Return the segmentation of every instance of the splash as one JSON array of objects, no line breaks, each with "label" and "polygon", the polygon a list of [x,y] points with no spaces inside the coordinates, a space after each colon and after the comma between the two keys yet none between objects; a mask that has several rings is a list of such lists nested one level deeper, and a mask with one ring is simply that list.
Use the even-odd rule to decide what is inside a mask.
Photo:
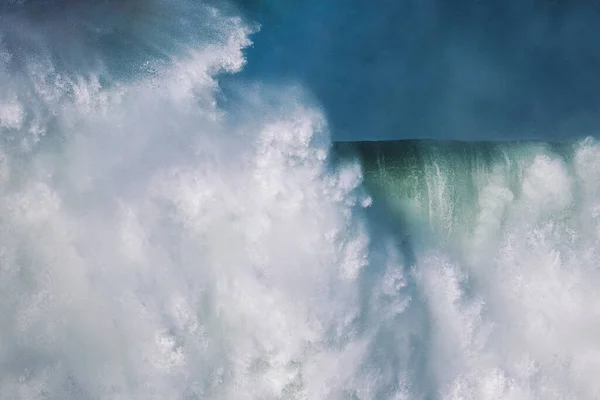
[{"label": "splash", "polygon": [[[278,90],[278,107],[268,107],[254,90],[246,95],[263,107],[251,116],[231,115],[217,106],[218,74],[238,71],[244,63],[242,49],[249,44],[249,29],[237,18],[228,17],[211,7],[201,8],[204,24],[212,29],[194,46],[161,57],[143,52],[134,56],[154,62],[155,67],[132,78],[107,67],[115,50],[84,47],[85,39],[67,37],[100,62],[87,66],[63,56],[79,48],[55,46],[41,35],[46,26],[21,38],[15,26],[7,27],[2,75],[6,89],[0,112],[4,137],[2,153],[1,250],[2,314],[0,352],[0,398],[134,399],[322,397],[337,396],[354,383],[362,365],[340,371],[338,364],[343,357],[353,362],[366,353],[364,339],[353,338],[351,323],[358,312],[358,276],[367,263],[368,238],[362,221],[355,218],[360,172],[357,167],[331,172],[327,167],[328,139],[325,121],[318,110],[305,106],[299,90]],[[43,51],[15,53],[15,36]],[[82,34],[97,34],[86,26],[75,29]]]},{"label": "splash", "polygon": [[2,9],[0,21],[0,320],[0,399],[540,399],[595,398],[600,394],[597,331],[598,204],[600,145],[592,139],[562,146],[522,144],[457,146],[375,144],[383,156],[341,154],[331,143],[326,114],[304,88],[284,83],[238,81],[222,91],[221,80],[242,71],[255,27],[224,8],[192,1],[144,2],[17,2]]},{"label": "splash", "polygon": [[578,142],[557,144],[536,143],[385,142],[347,143],[335,145],[340,157],[359,157],[365,171],[365,180],[376,200],[374,204],[383,208],[405,232],[402,237],[414,258],[411,276],[427,308],[430,345],[424,348],[437,390],[434,397],[452,399],[512,398],[516,399],[567,398],[595,398],[600,389],[594,378],[599,365],[597,361],[598,343],[592,333],[598,329],[596,309],[599,253],[598,186],[595,180],[600,164],[600,146],[596,140],[589,138]]}]

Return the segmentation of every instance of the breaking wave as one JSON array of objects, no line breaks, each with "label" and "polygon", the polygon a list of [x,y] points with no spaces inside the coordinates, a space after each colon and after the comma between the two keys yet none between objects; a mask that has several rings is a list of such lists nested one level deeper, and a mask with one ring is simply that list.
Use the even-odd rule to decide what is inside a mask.
[{"label": "breaking wave", "polygon": [[240,72],[255,27],[228,8],[181,0],[87,2],[5,2],[0,19],[0,385],[0,399],[536,399],[598,398],[600,394],[598,270],[600,227],[600,143],[592,139],[558,145],[539,143],[480,144],[417,142],[332,144],[325,111],[299,85],[231,81],[226,94],[219,85],[223,76]]}]

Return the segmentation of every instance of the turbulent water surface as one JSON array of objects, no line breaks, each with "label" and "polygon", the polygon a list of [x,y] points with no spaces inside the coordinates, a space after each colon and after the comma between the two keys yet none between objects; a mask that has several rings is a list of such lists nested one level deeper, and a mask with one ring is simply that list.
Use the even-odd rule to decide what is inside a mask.
[{"label": "turbulent water surface", "polygon": [[[595,399],[600,396],[600,144],[588,130],[573,132],[563,141],[486,142],[489,136],[476,134],[479,124],[465,123],[471,142],[427,141],[363,142],[376,137],[423,138],[415,124],[399,125],[393,105],[375,112],[368,102],[384,84],[361,84],[351,68],[369,78],[368,59],[361,64],[344,52],[349,72],[336,84],[314,78],[315,70],[337,54],[320,55],[318,41],[305,36],[304,46],[315,48],[312,62],[297,47],[298,14],[307,17],[307,27],[338,18],[326,4],[260,1],[229,3],[183,0],[3,1],[0,14],[0,400],[29,399]],[[274,68],[290,56],[285,42],[298,53],[295,75]],[[340,87],[353,79],[368,92],[355,102]],[[551,40],[570,38],[572,15],[592,15],[565,11],[570,16]],[[323,45],[343,42],[328,29],[319,29]],[[381,0],[374,9],[382,15],[400,11]],[[344,134],[363,115],[366,121],[389,120],[366,129],[364,121]],[[527,95],[531,99],[562,91],[559,86]],[[346,14],[356,22],[361,9],[354,0]],[[424,1],[419,12],[431,16],[436,2]],[[536,102],[539,116],[555,109]],[[423,92],[415,104],[425,105],[428,92]],[[587,109],[585,126],[596,119]],[[355,49],[373,48],[367,39]],[[331,104],[346,98],[348,108]],[[327,75],[336,63],[320,70]],[[503,86],[487,85],[489,93]]]}]

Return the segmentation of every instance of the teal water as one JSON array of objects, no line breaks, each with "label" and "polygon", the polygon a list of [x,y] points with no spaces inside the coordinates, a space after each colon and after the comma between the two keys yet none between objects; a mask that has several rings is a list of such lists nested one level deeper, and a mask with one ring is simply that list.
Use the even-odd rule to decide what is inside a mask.
[{"label": "teal water", "polygon": [[569,170],[580,142],[553,143],[524,141],[520,142],[481,142],[415,141],[400,141],[368,142],[339,142],[334,144],[333,154],[341,159],[356,157],[363,168],[365,183],[379,200],[386,204],[391,212],[424,223],[441,235],[449,237],[462,230],[472,228],[476,223],[480,196],[489,186],[491,181],[497,180],[506,196],[512,200],[523,196],[523,185],[527,168],[534,160],[549,157],[564,165]]}]

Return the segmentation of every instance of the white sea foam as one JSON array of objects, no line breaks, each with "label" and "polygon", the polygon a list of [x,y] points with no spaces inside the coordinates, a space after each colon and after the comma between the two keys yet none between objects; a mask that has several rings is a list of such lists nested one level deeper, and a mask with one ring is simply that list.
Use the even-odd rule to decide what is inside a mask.
[{"label": "white sea foam", "polygon": [[[216,73],[237,71],[243,64],[241,49],[248,44],[248,30],[238,20],[212,15],[221,37],[189,50],[149,77],[105,87],[91,70],[84,76],[61,77],[51,65],[43,68],[32,62],[26,76],[32,77],[33,86],[6,72],[3,79],[17,100],[2,106],[3,133],[29,140],[28,127],[39,125],[46,136],[16,149],[6,140],[2,192],[2,322],[0,326],[0,398],[74,398],[133,399],[322,397],[338,396],[355,382],[365,341],[345,339],[358,312],[358,277],[367,263],[368,235],[360,219],[353,218],[360,198],[352,193],[360,183],[360,170],[355,166],[332,173],[327,166],[328,141],[325,122],[319,111],[303,105],[296,92],[281,90],[279,110],[265,108],[247,124],[232,121],[216,104]],[[348,360],[343,372],[336,368],[342,356]],[[36,110],[45,110],[42,117],[36,118]]]},{"label": "white sea foam", "polygon": [[[453,195],[459,164],[444,161],[444,153],[423,167],[430,178],[418,198],[426,216],[403,225],[382,223],[370,213],[379,203],[362,188],[362,171],[352,160],[331,168],[326,117],[299,87],[259,83],[238,88],[244,100],[234,107],[218,105],[219,73],[233,73],[242,69],[250,28],[207,7],[205,25],[213,28],[201,41],[186,45],[135,78],[107,82],[99,62],[68,68],[56,64],[55,51],[44,41],[33,40],[43,53],[18,55],[8,42],[0,58],[0,133],[0,399],[537,399],[598,398],[600,366],[598,272],[600,229],[599,195],[600,145],[590,138],[575,145],[569,157],[535,146],[515,153],[516,173],[502,159],[488,171],[461,171],[478,183],[470,198],[474,219],[455,218],[461,197]],[[423,236],[422,223],[453,228],[451,236]],[[417,230],[409,245],[397,231]],[[19,56],[27,69],[13,70],[10,63]],[[106,54],[90,48],[100,59]]]}]

